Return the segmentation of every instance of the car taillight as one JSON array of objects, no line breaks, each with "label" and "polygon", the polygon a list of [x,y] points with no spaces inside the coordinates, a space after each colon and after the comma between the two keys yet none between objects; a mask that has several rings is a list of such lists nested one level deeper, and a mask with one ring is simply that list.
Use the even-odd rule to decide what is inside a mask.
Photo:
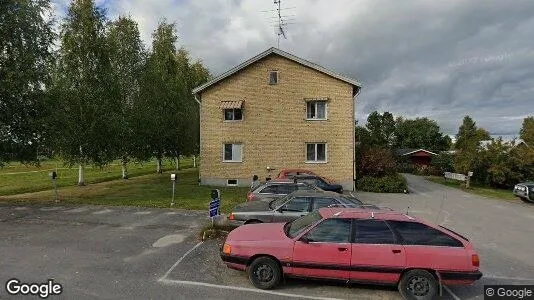
[{"label": "car taillight", "polygon": [[221,251],[225,254],[231,254],[231,246],[229,244],[225,243],[223,247],[223,251]]},{"label": "car taillight", "polygon": [[247,194],[247,200],[248,202],[253,201],[254,197],[254,194],[250,192]]},{"label": "car taillight", "polygon": [[479,267],[480,266],[480,262],[479,257],[477,254],[472,254],[471,258],[472,262],[472,265],[476,267]]},{"label": "car taillight", "polygon": [[229,220],[235,220],[235,215],[234,217],[233,213],[230,213],[230,215],[228,217]]}]

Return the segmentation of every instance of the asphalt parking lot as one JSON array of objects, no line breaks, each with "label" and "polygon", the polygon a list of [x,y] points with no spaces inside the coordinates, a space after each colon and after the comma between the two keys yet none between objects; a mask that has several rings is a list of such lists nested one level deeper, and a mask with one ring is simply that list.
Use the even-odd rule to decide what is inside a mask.
[{"label": "asphalt parking lot", "polygon": [[[302,298],[307,299],[401,299],[395,288],[355,285],[348,286],[323,282],[289,280],[274,291],[261,291],[252,287],[244,273],[226,268],[217,254],[222,240],[209,240],[201,244],[197,237],[199,230],[208,220],[205,212],[127,207],[85,206],[60,206],[22,206],[0,205],[0,281],[3,285],[9,278],[17,278],[24,282],[43,282],[51,278],[63,285],[64,293],[48,299],[245,299],[261,297],[272,299]],[[534,261],[531,257],[534,246],[534,206],[525,203],[486,199],[409,176],[410,194],[381,195],[369,193],[356,193],[361,200],[398,209],[444,225],[467,236],[474,244],[480,255],[483,278],[472,287],[447,287],[443,299],[483,299],[482,288],[484,284],[534,284]],[[0,290],[0,299],[23,298],[8,296],[4,285]]]}]

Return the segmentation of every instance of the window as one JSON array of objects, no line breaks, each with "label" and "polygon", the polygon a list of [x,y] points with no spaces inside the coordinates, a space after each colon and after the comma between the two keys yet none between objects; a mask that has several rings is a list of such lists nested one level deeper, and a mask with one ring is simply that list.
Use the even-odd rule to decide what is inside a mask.
[{"label": "window", "polygon": [[258,192],[261,194],[277,194],[278,190],[278,189],[277,185],[270,185],[268,186],[267,186],[260,191]]},{"label": "window", "polygon": [[314,210],[332,205],[338,204],[338,203],[335,199],[331,198],[320,198],[316,197],[318,198],[314,198],[312,210]]},{"label": "window", "polygon": [[355,231],[355,243],[368,244],[395,244],[396,242],[394,234],[389,227],[384,221],[380,220],[356,220]]},{"label": "window", "polygon": [[307,184],[298,184],[297,186],[297,190],[302,191],[314,191],[315,189],[311,186]]},{"label": "window", "polygon": [[293,198],[287,203],[283,206],[282,205],[282,210],[284,211],[299,212],[308,212],[309,210],[309,206],[310,202],[308,198],[304,197],[297,197]]},{"label": "window", "polygon": [[462,243],[454,238],[438,230],[417,222],[393,221],[388,221],[395,231],[399,233],[406,245],[416,245],[439,246],[459,247],[463,247]]},{"label": "window", "polygon": [[287,223],[284,227],[284,231],[289,238],[293,238],[295,237],[306,228],[313,224],[322,219],[321,215],[317,212],[313,212],[311,213],[306,215],[294,220],[294,221]]},{"label": "window", "polygon": [[306,156],[307,162],[316,163],[326,162],[327,160],[327,147],[326,143],[309,143],[307,144],[306,145]]},{"label": "window", "polygon": [[276,85],[278,82],[278,71],[270,71],[269,74],[269,84],[272,85]]},{"label": "window", "polygon": [[224,162],[242,162],[242,144],[224,144],[224,148],[223,159]]},{"label": "window", "polygon": [[239,121],[243,120],[243,118],[242,109],[238,108],[239,109],[224,109],[224,120],[227,121]]},{"label": "window", "polygon": [[236,179],[228,179],[227,182],[227,186],[237,186],[238,184],[238,180]]},{"label": "window", "polygon": [[348,243],[349,241],[350,229],[351,221],[347,219],[328,219],[322,222],[312,229],[306,234],[306,238],[311,242],[341,243]]},{"label": "window", "polygon": [[308,101],[306,104],[306,116],[307,120],[326,120],[327,118],[327,101]]},{"label": "window", "polygon": [[289,194],[295,191],[296,189],[296,185],[292,184],[282,184],[278,186],[278,194]]}]

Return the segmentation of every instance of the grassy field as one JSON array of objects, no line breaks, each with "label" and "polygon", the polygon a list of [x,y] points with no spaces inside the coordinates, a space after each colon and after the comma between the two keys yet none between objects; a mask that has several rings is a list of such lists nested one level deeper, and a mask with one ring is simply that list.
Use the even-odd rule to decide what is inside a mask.
[{"label": "grassy field", "polygon": [[[63,187],[59,189],[60,203],[76,204],[119,205],[124,205],[150,207],[170,207],[172,195],[172,184],[170,180],[170,171],[163,174],[154,174],[139,176],[126,180],[121,179],[87,185],[82,187],[76,186]],[[198,169],[189,168],[178,172],[178,182],[176,186],[175,203],[174,208],[207,210],[210,202],[210,194],[212,187],[198,185]],[[38,192],[16,195],[0,196],[0,202],[13,202],[21,204],[54,203],[54,194],[52,189]],[[221,212],[228,212],[238,203],[245,202],[248,188],[226,187],[219,187],[221,194]]]},{"label": "grassy field", "polygon": [[[58,176],[57,183],[59,187],[64,187],[77,185],[78,179],[78,170],[77,166],[69,167],[64,166],[63,162],[57,161],[43,161],[39,167],[23,165],[19,163],[12,163],[0,169],[0,196],[10,195],[41,191],[51,189],[53,186],[52,182],[48,175],[49,173],[57,168],[57,172]],[[88,184],[115,180],[121,178],[121,166],[120,161],[116,161],[103,168],[93,167],[85,167],[85,183]],[[146,162],[142,164],[134,163],[128,163],[128,173],[130,178],[155,173],[156,167],[156,162]],[[192,159],[185,158],[180,160],[180,164],[181,168],[189,168],[193,166]],[[164,171],[170,171],[175,169],[174,164],[170,161],[164,161]]]},{"label": "grassy field", "polygon": [[499,189],[482,186],[473,186],[472,184],[470,188],[465,188],[464,183],[456,180],[446,179],[442,177],[427,177],[427,179],[433,182],[437,183],[451,187],[457,188],[470,193],[482,196],[500,199],[511,200],[518,200],[518,198],[513,195],[511,190]]}]

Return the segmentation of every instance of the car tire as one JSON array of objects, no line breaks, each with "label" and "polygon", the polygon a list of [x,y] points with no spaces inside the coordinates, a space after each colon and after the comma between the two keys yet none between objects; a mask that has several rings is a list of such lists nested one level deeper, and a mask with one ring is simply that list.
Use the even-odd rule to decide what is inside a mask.
[{"label": "car tire", "polygon": [[282,276],[280,265],[274,259],[267,257],[259,257],[254,260],[247,269],[248,276],[250,281],[256,288],[263,289],[267,290],[276,287],[279,283]]},{"label": "car tire", "polygon": [[523,202],[532,204],[533,202],[534,204],[534,201],[529,199],[525,197],[519,197]]},{"label": "car tire", "polygon": [[435,277],[428,271],[419,269],[415,269],[406,272],[401,278],[398,285],[398,289],[400,293],[404,299],[415,300],[427,300],[434,299],[438,293],[439,289],[438,283]]}]

